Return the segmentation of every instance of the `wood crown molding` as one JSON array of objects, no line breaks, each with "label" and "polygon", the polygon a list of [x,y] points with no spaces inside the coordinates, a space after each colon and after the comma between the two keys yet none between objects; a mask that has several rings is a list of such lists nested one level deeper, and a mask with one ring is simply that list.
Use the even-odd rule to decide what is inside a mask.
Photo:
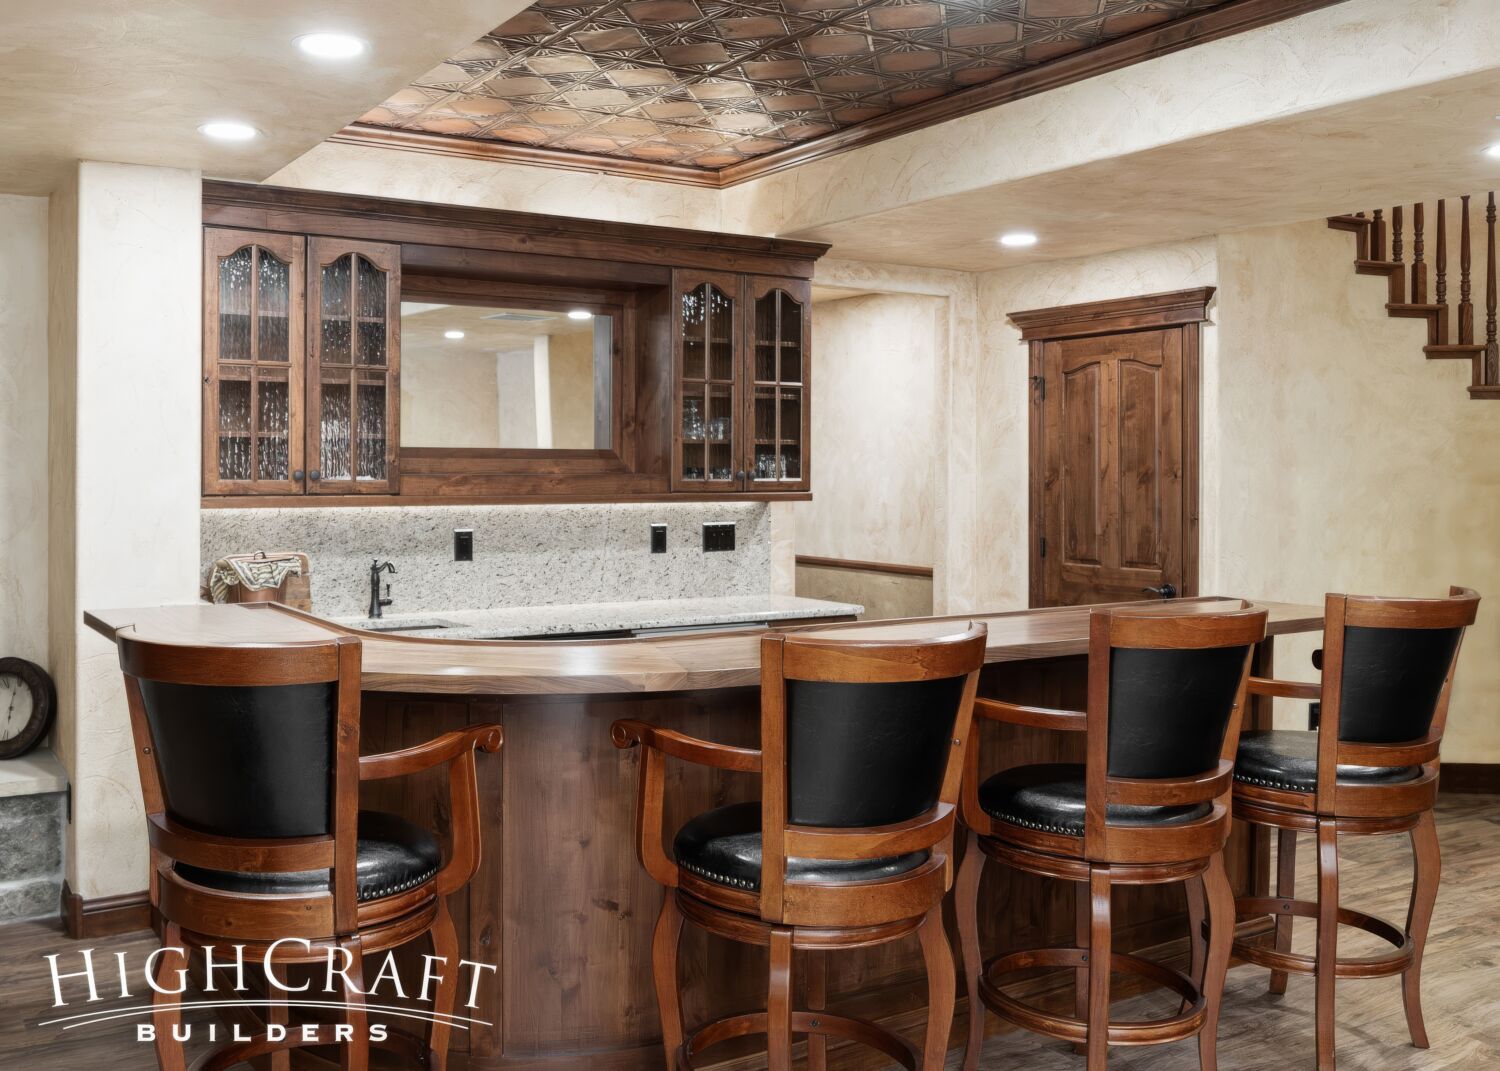
[{"label": "wood crown molding", "polygon": [[831,248],[826,243],[532,213],[214,180],[203,181],[204,225],[331,235],[404,243],[427,242],[518,253],[617,260],[650,265],[696,263],[701,253],[720,269],[811,277],[813,262]]},{"label": "wood crown molding", "polygon": [[147,891],[86,900],[75,893],[65,881],[62,887],[60,901],[60,916],[66,936],[74,940],[91,939],[151,929],[152,919],[149,898]]},{"label": "wood crown molding", "polygon": [[338,144],[366,145],[520,165],[539,166],[704,187],[725,188],[1135,64],[1327,7],[1344,0],[1231,0],[1226,4],[1134,33],[1091,48],[1001,76],[990,81],[714,171],[496,141],[441,135],[354,123],[327,139]]},{"label": "wood crown molding", "polygon": [[1022,331],[1022,339],[1028,341],[1055,338],[1072,338],[1203,322],[1208,319],[1207,307],[1217,288],[1210,286],[1184,290],[1009,313],[1008,320]]},{"label": "wood crown molding", "polygon": [[931,566],[923,566],[804,555],[795,555],[795,564],[799,566],[877,573],[930,579],[935,575]]}]

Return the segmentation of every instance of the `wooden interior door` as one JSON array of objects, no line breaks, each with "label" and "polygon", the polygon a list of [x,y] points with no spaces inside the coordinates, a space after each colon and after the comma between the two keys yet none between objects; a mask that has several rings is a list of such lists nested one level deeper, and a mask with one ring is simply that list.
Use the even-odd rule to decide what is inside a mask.
[{"label": "wooden interior door", "polygon": [[[1160,309],[1141,309],[1142,303],[1181,295],[1160,295],[1081,307],[1083,315],[1069,324],[1065,309],[1012,315],[1026,332],[1025,319],[1050,313],[1055,321],[1034,329],[1031,341],[1031,556],[1030,601],[1033,606],[1072,605],[1197,595],[1199,320],[1161,323]],[[1167,303],[1171,317],[1184,315],[1177,301]],[[1197,315],[1202,317],[1207,296],[1197,302]]]}]

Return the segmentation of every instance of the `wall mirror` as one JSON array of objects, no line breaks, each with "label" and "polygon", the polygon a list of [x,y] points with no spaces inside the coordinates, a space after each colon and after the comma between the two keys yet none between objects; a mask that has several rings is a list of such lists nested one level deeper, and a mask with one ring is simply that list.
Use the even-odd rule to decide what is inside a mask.
[{"label": "wall mirror", "polygon": [[619,328],[614,313],[605,307],[529,302],[486,305],[452,304],[436,300],[403,300],[400,307],[402,350],[400,447],[458,450],[563,452],[609,450],[613,443],[615,352]]}]

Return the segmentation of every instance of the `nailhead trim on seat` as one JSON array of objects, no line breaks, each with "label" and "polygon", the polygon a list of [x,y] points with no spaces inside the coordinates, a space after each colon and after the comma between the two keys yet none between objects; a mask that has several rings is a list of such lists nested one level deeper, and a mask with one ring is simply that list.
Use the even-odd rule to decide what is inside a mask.
[{"label": "nailhead trim on seat", "polygon": [[438,867],[432,867],[416,877],[388,886],[377,889],[365,899],[370,900],[378,899],[412,889],[432,879],[438,872]]},{"label": "nailhead trim on seat", "polygon": [[753,891],[757,889],[758,884],[745,879],[737,879],[710,871],[706,869],[687,862],[678,862],[682,868],[698,876],[717,883],[729,886]]},{"label": "nailhead trim on seat", "polygon": [[1048,825],[1023,819],[1007,814],[999,814],[991,813],[992,817],[1026,828],[1038,831],[1077,838],[1083,836],[1080,831],[1064,827]]},{"label": "nailhead trim on seat", "polygon": [[1237,781],[1258,786],[1297,792],[1306,794],[1315,791],[1301,786],[1288,783],[1256,778],[1236,772],[1233,778]]}]

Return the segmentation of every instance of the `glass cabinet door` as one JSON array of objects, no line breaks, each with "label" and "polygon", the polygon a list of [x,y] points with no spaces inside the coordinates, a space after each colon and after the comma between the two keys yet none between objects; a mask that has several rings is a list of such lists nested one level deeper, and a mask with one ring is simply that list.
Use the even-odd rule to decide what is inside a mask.
[{"label": "glass cabinet door", "polygon": [[739,426],[740,410],[740,350],[737,317],[738,290],[736,276],[678,272],[676,285],[677,391],[673,485],[676,489],[700,491],[736,491],[742,488],[744,473]]},{"label": "glass cabinet door", "polygon": [[304,474],[301,423],[304,363],[303,352],[304,238],[296,236],[211,228],[205,230],[203,489],[205,494],[300,494]]},{"label": "glass cabinet door", "polygon": [[749,284],[749,360],[748,473],[747,489],[767,491],[798,491],[807,489],[809,424],[808,414],[809,364],[809,284],[804,280],[770,280],[751,277]]},{"label": "glass cabinet door", "polygon": [[399,426],[399,248],[392,245],[313,238],[309,260],[310,353],[308,382],[307,471],[309,492],[326,494],[389,493],[397,488],[397,444],[395,431]]}]

